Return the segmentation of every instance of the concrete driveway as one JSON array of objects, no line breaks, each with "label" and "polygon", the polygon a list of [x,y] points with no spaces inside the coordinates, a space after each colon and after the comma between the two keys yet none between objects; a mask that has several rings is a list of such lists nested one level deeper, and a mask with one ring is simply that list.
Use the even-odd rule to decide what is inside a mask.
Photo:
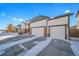
[{"label": "concrete driveway", "polygon": [[69,42],[62,40],[55,39],[51,41],[48,46],[39,53],[38,56],[75,56],[75,55],[72,50],[71,48],[71,44]]}]

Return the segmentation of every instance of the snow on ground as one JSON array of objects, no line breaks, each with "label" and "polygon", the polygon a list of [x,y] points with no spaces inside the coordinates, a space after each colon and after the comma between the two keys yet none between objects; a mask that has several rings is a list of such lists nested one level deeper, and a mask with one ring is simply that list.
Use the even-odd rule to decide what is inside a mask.
[{"label": "snow on ground", "polygon": [[1,45],[0,46],[0,51],[1,51],[12,46],[19,44],[26,42],[27,42],[36,38],[37,38],[39,37],[35,36],[30,38],[20,40],[18,41],[13,42]]},{"label": "snow on ground", "polygon": [[33,44],[37,44],[41,42],[42,41],[37,41],[33,42]]},{"label": "snow on ground", "polygon": [[14,34],[10,35],[0,36],[0,40],[4,40],[4,39],[12,37],[16,37],[17,35],[18,34]]},{"label": "snow on ground", "polygon": [[71,40],[79,40],[79,38],[74,37],[70,37]]},{"label": "snow on ground", "polygon": [[79,42],[75,41],[70,41],[70,42],[72,46],[71,47],[73,51],[76,56],[79,56]]},{"label": "snow on ground", "polygon": [[70,37],[71,40],[67,40],[70,44],[71,42],[71,48],[75,55],[78,56],[79,56],[79,38],[74,37]]},{"label": "snow on ground", "polygon": [[27,50],[27,48],[26,48],[21,44],[18,45],[25,50]]},{"label": "snow on ground", "polygon": [[0,36],[0,40],[3,40],[7,38],[14,37],[17,35],[9,35],[7,36]]},{"label": "snow on ground", "polygon": [[40,42],[35,46],[31,49],[26,52],[23,56],[35,56],[41,52],[51,41],[52,39],[48,37],[45,41],[42,41]]},{"label": "snow on ground", "polygon": [[4,51],[0,51],[0,55],[4,53],[6,51],[2,50]]}]

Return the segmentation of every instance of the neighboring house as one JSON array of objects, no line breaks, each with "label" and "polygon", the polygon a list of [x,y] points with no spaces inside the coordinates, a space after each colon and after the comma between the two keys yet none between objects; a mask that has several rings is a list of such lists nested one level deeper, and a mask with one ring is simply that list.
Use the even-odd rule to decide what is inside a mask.
[{"label": "neighboring house", "polygon": [[72,26],[70,29],[70,36],[73,37],[79,37],[79,9],[76,15],[76,21],[77,19],[76,25]]},{"label": "neighboring house", "polygon": [[32,19],[31,20],[30,27],[30,31],[32,35],[41,36],[48,36],[47,33],[47,19],[50,17],[46,16],[38,15],[40,16],[37,16]]},{"label": "neighboring house", "polygon": [[21,33],[24,34],[30,32],[30,22],[26,21],[24,22],[22,22],[21,26],[20,30],[21,28]]},{"label": "neighboring house", "polygon": [[21,27],[21,33],[25,33],[26,27],[25,22],[22,22]]},{"label": "neighboring house", "polygon": [[7,32],[14,32],[14,25],[12,24],[8,24],[7,28]]},{"label": "neighboring house", "polygon": [[30,21],[25,21],[25,33],[30,33]]},{"label": "neighboring house", "polygon": [[21,31],[21,25],[19,23],[16,27],[15,25],[15,32],[20,33]]},{"label": "neighboring house", "polygon": [[67,13],[67,14],[62,15],[54,17],[54,18],[48,20],[49,33],[49,36],[53,38],[54,39],[69,39],[69,34],[70,30],[69,32],[70,27],[69,22],[70,24],[70,17],[72,14],[71,13]]},{"label": "neighboring house", "polygon": [[76,21],[77,19],[76,25],[72,26],[71,29],[77,29],[78,31],[79,27],[79,9],[76,15]]},{"label": "neighboring house", "polygon": [[77,30],[79,30],[79,9],[76,15],[77,21],[77,25],[76,23],[77,27]]}]

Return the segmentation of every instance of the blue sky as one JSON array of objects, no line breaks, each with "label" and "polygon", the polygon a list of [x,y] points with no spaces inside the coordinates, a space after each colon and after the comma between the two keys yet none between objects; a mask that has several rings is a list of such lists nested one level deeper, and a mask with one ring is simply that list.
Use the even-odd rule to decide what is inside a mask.
[{"label": "blue sky", "polygon": [[72,2],[71,4],[67,3],[68,4],[60,3],[62,4],[56,3],[15,3],[17,4],[13,3],[5,3],[7,4],[1,3],[0,6],[0,28],[2,29],[6,29],[7,24],[11,23],[15,25],[19,24],[23,21],[28,20],[38,15],[43,15],[47,16],[52,17],[60,15],[65,14],[65,12],[70,12],[75,14],[72,16],[71,17],[70,25],[72,26],[76,24],[76,16],[75,16],[79,8],[79,4],[75,3],[73,4]]}]

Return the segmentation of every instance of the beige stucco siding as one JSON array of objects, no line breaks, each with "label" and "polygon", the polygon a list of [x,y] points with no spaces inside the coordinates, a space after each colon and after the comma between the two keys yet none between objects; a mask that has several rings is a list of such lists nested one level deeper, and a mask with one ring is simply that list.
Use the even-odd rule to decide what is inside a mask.
[{"label": "beige stucco siding", "polygon": [[42,20],[40,21],[34,22],[30,24],[30,27],[35,27],[42,26],[46,26],[46,20]]},{"label": "beige stucco siding", "polygon": [[63,17],[51,20],[48,21],[48,26],[55,25],[67,24],[68,24],[68,16],[64,16],[66,17]]},{"label": "beige stucco siding", "polygon": [[77,20],[77,29],[79,29],[79,15],[78,13]]}]

